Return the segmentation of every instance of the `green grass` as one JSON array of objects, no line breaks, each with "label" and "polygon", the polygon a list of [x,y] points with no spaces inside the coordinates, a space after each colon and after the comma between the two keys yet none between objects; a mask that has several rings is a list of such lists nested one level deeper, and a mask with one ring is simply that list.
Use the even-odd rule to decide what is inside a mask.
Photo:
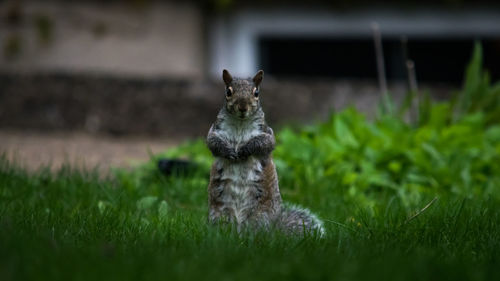
[{"label": "green grass", "polygon": [[[274,153],[283,200],[307,207],[324,219],[327,235],[324,239],[287,237],[275,232],[237,233],[229,226],[210,226],[206,224],[208,171],[213,159],[202,140],[189,142],[159,155],[152,155],[151,160],[132,170],[117,170],[107,178],[95,171],[74,170],[68,165],[56,173],[44,168],[30,173],[0,157],[0,280],[274,280],[278,279],[343,280],[500,280],[500,112],[500,83],[492,84],[481,66],[481,53],[478,45],[467,71],[464,88],[453,101],[438,104],[422,98],[417,122],[409,124],[403,120],[404,106],[398,109],[388,100],[381,108],[382,114],[374,121],[368,121],[356,110],[350,109],[334,114],[327,121],[295,130],[285,128],[277,133],[278,145]],[[164,156],[188,158],[198,166],[191,175],[166,177],[157,170],[157,159]]]},{"label": "green grass", "polygon": [[162,188],[156,189],[152,186],[130,190],[116,179],[99,179],[98,173],[73,171],[67,167],[54,174],[45,170],[30,174],[1,160],[0,171],[0,275],[2,280],[138,280],[275,280],[281,278],[321,280],[328,279],[353,280],[493,280],[499,279],[500,247],[500,204],[494,199],[479,200],[442,197],[413,220],[407,222],[409,215],[407,208],[394,196],[383,199],[385,208],[379,212],[346,203],[343,198],[334,192],[322,194],[325,198],[316,205],[308,205],[325,219],[336,222],[326,222],[328,237],[320,240],[310,237],[299,239],[286,237],[276,233],[261,233],[238,235],[228,227],[211,227],[206,224],[205,182],[164,178],[156,173]]}]

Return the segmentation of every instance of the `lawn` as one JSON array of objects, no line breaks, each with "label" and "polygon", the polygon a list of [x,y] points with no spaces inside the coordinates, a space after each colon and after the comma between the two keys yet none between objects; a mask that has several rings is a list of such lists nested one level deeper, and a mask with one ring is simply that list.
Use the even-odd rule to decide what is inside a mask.
[{"label": "lawn", "polygon": [[[463,89],[454,100],[438,104],[422,97],[418,118],[410,122],[404,121],[405,108],[393,105],[388,98],[381,104],[378,119],[370,121],[354,109],[333,113],[330,119],[314,125],[298,128],[285,128],[277,132],[278,146],[274,153],[284,200],[309,208],[325,221],[327,237],[288,237],[276,232],[238,233],[229,226],[210,226],[206,224],[208,172],[212,157],[201,140],[192,141],[159,155],[152,155],[150,161],[132,170],[116,170],[110,175],[64,167],[55,173],[46,167],[31,173],[0,157],[0,280],[275,280],[279,278],[325,280],[500,280],[500,110],[500,85],[491,83],[481,66],[481,52],[478,46],[467,70]],[[187,174],[162,175],[157,168],[157,162],[161,157],[186,158],[197,165]]]}]

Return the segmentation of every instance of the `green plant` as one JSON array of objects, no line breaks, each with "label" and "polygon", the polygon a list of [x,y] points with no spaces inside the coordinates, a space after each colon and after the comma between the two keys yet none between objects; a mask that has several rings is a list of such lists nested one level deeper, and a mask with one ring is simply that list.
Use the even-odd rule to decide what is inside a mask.
[{"label": "green plant", "polygon": [[500,82],[492,83],[488,72],[483,69],[483,61],[482,48],[480,43],[476,42],[471,61],[467,67],[465,74],[463,90],[458,93],[456,104],[456,119],[458,119],[469,113],[480,113],[485,115],[485,120],[487,124],[498,124],[500,121]]},{"label": "green plant", "polygon": [[[372,208],[347,202],[333,190],[324,190],[320,197],[310,195],[316,187],[293,190],[287,188],[286,197],[320,211],[328,233],[327,237],[319,240],[309,237],[298,239],[271,232],[237,233],[229,226],[212,226],[206,223],[206,176],[199,175],[192,178],[167,178],[158,174],[145,181],[130,185],[122,180],[103,177],[95,171],[79,171],[67,166],[56,172],[45,169],[29,173],[0,157],[0,271],[3,280],[57,280],[78,279],[135,280],[139,277],[151,280],[214,280],[228,279],[249,280],[303,279],[322,280],[326,278],[339,278],[343,280],[427,280],[431,279],[494,280],[499,278],[497,265],[500,260],[500,210],[498,200],[479,198],[467,199],[450,192],[442,194],[438,200],[414,219],[410,219],[424,204],[408,213],[408,207],[394,196],[377,198],[381,208]],[[203,147],[197,142],[189,145],[195,149]]]}]

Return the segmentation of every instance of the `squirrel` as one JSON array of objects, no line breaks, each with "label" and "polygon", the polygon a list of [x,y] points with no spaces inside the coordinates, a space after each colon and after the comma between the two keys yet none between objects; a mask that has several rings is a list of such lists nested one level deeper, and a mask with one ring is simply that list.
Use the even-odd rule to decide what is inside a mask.
[{"label": "squirrel", "polygon": [[219,112],[215,121],[210,127],[207,138],[207,145],[215,158],[210,174],[210,181],[208,187],[208,200],[209,210],[208,219],[210,223],[225,222],[236,224],[238,231],[247,226],[266,229],[277,228],[285,233],[300,234],[307,232],[316,232],[322,237],[325,233],[322,222],[307,209],[282,203],[277,174],[271,154],[275,146],[275,139],[273,131],[266,123],[260,101],[260,86],[263,79],[264,72],[260,69],[252,79],[233,78],[225,68],[222,77],[225,84],[225,103]]}]

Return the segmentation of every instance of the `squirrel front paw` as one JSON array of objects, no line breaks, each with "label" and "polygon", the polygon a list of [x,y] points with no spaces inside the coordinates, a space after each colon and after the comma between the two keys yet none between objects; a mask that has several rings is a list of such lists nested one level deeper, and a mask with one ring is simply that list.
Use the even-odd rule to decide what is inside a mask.
[{"label": "squirrel front paw", "polygon": [[243,161],[247,159],[248,158],[250,154],[249,154],[248,150],[247,150],[243,148],[244,149],[239,150],[237,154],[237,159],[239,160],[243,160]]},{"label": "squirrel front paw", "polygon": [[230,160],[237,160],[238,158],[238,154],[234,149],[228,148],[224,156],[226,156],[224,157]]}]

